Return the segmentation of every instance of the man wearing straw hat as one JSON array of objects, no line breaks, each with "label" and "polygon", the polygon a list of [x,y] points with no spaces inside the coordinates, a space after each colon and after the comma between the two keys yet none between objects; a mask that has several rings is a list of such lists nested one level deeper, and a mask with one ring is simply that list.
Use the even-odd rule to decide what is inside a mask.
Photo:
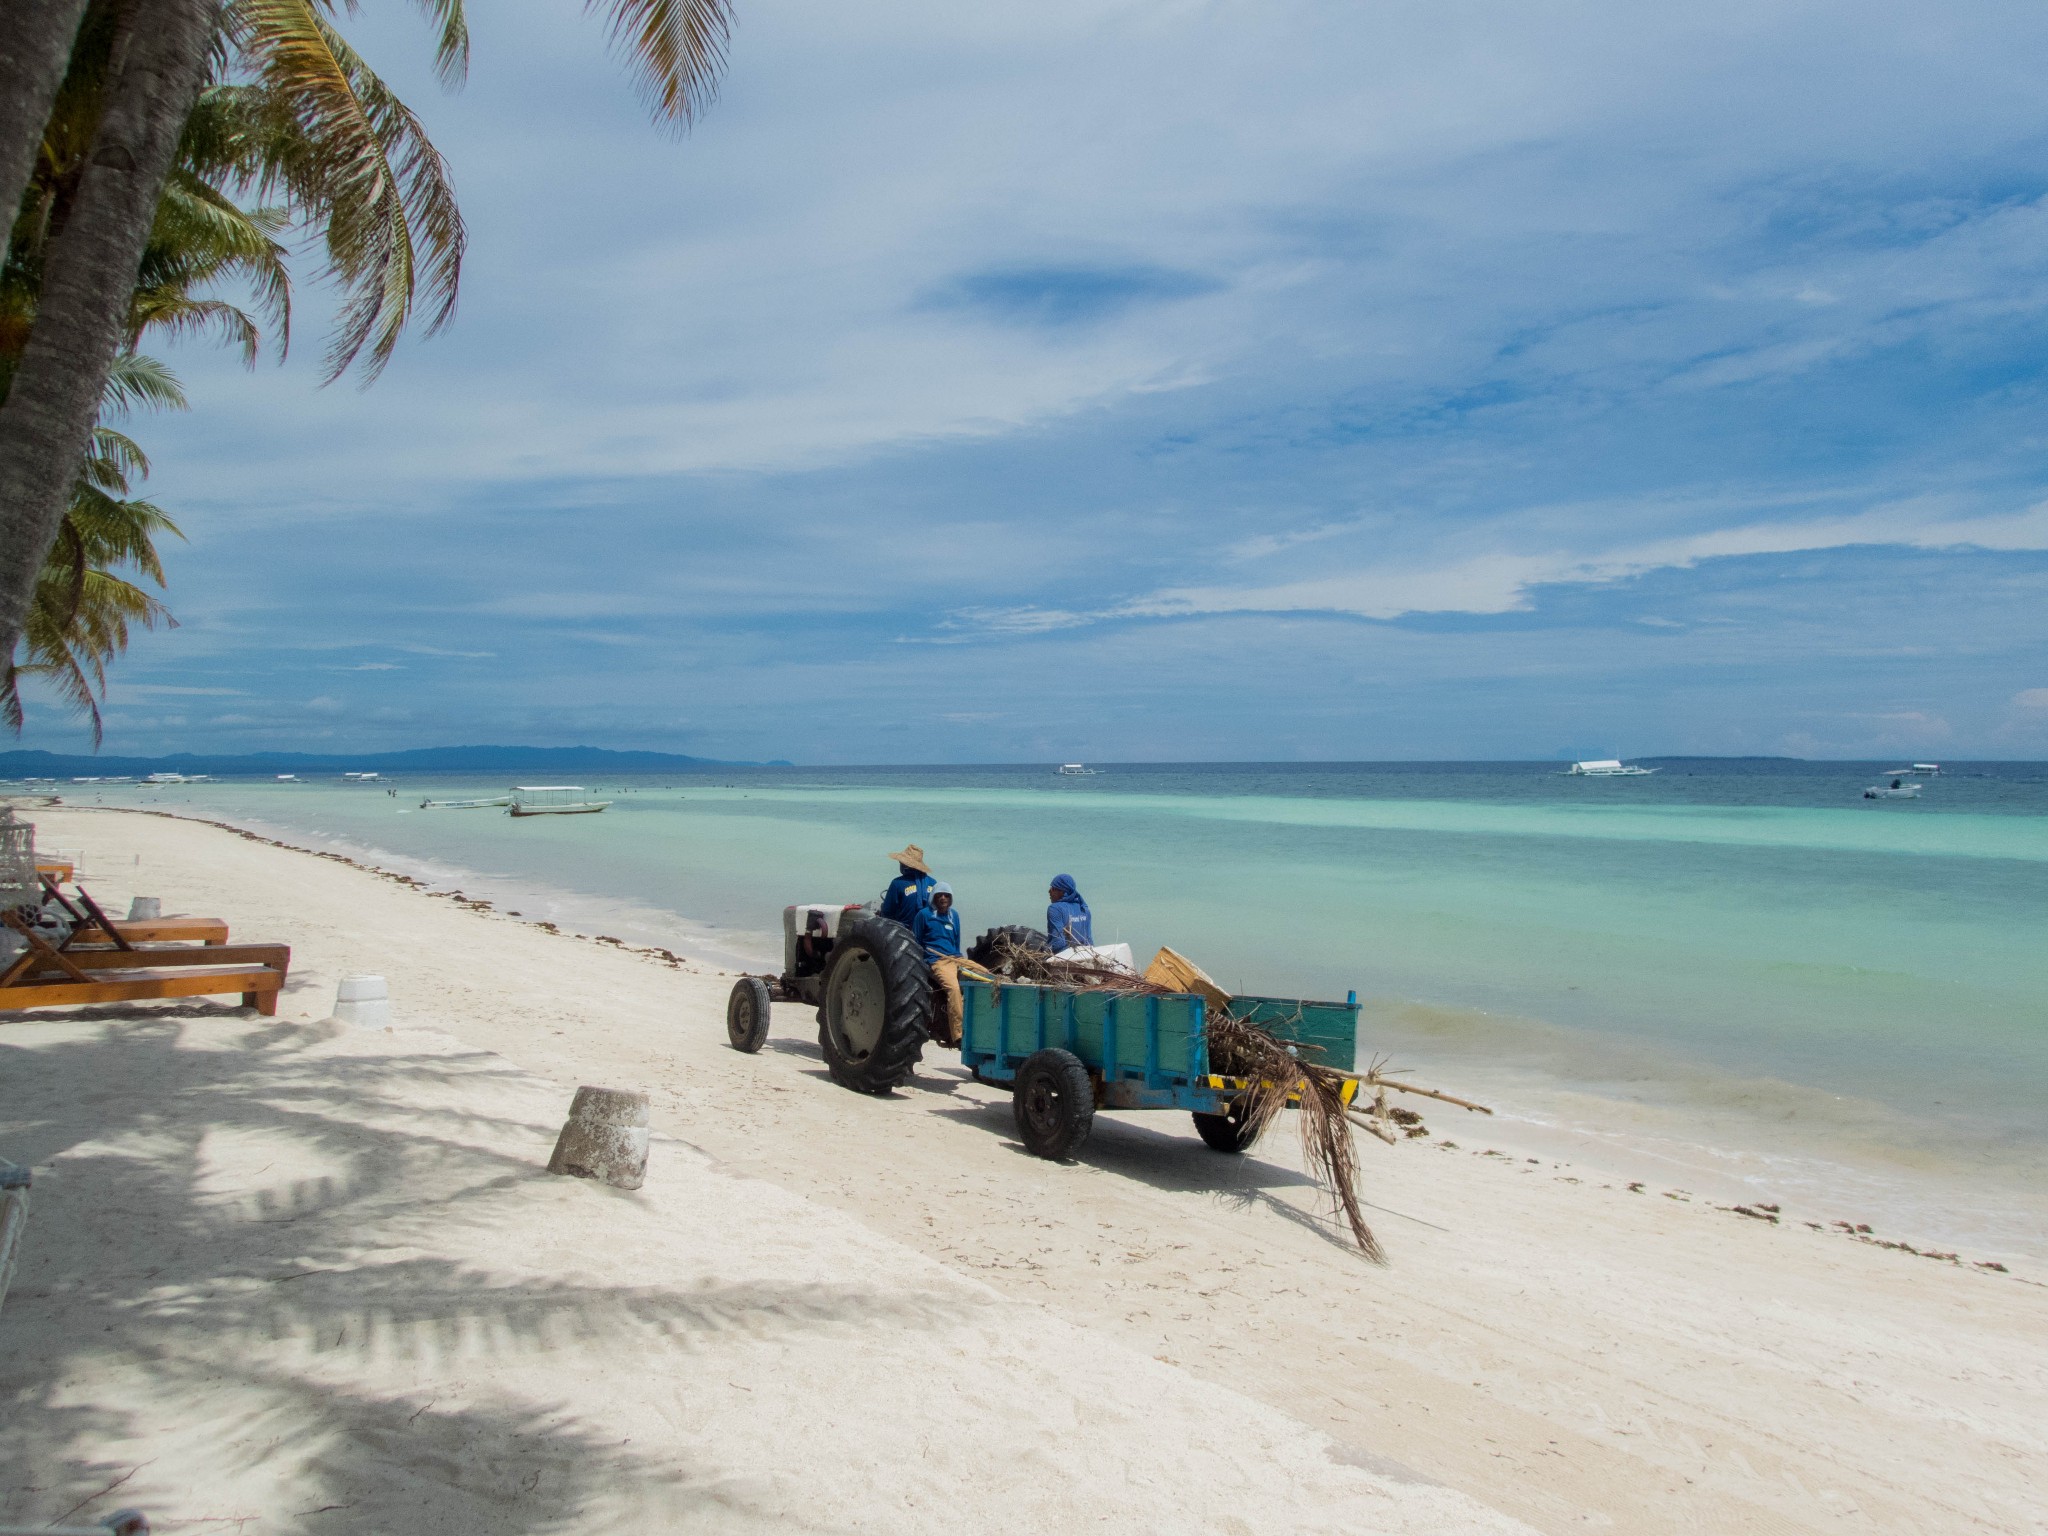
[{"label": "man wearing straw hat", "polygon": [[921,847],[912,842],[904,850],[888,855],[898,863],[900,873],[887,888],[877,915],[913,927],[917,914],[929,904],[934,882]]}]

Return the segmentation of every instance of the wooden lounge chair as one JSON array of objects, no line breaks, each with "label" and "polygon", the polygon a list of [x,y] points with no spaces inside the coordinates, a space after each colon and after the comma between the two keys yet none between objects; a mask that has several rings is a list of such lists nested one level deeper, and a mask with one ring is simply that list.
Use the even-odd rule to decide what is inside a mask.
[{"label": "wooden lounge chair", "polygon": [[278,997],[288,973],[291,949],[284,945],[220,945],[200,947],[63,949],[51,944],[15,911],[0,912],[0,920],[24,939],[28,947],[0,972],[0,1010],[72,1004],[118,1002],[235,993],[265,1016],[275,1016]]},{"label": "wooden lounge chair", "polygon": [[76,890],[77,904],[65,896],[58,884],[45,875],[42,882],[47,897],[59,904],[74,922],[74,930],[58,948],[111,943],[116,949],[127,949],[139,944],[195,941],[210,946],[226,945],[229,933],[228,925],[223,919],[182,916],[143,920],[111,920],[81,885]]}]

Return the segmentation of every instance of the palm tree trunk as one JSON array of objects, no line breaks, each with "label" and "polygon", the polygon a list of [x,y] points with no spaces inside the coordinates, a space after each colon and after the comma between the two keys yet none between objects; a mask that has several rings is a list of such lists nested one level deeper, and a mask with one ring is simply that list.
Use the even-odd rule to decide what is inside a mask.
[{"label": "palm tree trunk", "polygon": [[38,312],[0,415],[0,663],[11,657],[95,421],[108,371],[121,345],[141,257],[183,129],[204,83],[210,46],[220,19],[221,0],[128,0],[114,46],[107,101],[72,214],[48,248]]},{"label": "palm tree trunk", "polygon": [[21,204],[48,118],[64,74],[87,0],[6,0],[5,28],[0,30],[0,234],[11,228]]}]

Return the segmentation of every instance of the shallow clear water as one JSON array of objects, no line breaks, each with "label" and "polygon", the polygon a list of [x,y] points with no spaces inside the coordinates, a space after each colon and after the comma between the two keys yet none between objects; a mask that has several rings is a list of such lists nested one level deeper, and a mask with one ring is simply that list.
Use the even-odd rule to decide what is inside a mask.
[{"label": "shallow clear water", "polygon": [[1747,1109],[1825,1140],[1831,1131],[1889,1137],[1902,1155],[2024,1174],[2048,1163],[2048,764],[1954,765],[1913,802],[1864,802],[1860,790],[1891,764],[1675,763],[1648,779],[1572,780],[1550,763],[1111,767],[1097,777],[1061,779],[1045,767],[724,771],[613,782],[614,808],[600,816],[514,820],[495,812],[418,811],[420,798],[501,791],[496,781],[446,777],[359,785],[244,782],[163,788],[62,786],[69,799],[174,809],[267,826],[411,867],[436,867],[473,891],[551,888],[688,921],[686,945],[768,963],[777,954],[780,907],[793,900],[864,900],[892,873],[885,852],[915,840],[955,888],[966,928],[1042,919],[1047,878],[1070,872],[1094,906],[1098,939],[1183,949],[1230,987],[1283,995],[1361,996],[1368,1049],[1467,1073],[1540,1075],[1596,1090]]}]

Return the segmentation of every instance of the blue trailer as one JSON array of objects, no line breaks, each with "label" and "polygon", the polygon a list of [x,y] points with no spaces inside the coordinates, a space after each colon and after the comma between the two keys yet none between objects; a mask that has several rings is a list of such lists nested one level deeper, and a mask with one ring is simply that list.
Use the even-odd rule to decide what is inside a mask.
[{"label": "blue trailer", "polygon": [[[1190,1112],[1205,1143],[1220,1151],[1240,1152],[1249,1141],[1237,1107],[1248,1084],[1214,1072],[1209,1059],[1206,999],[1194,993],[1150,994],[1099,988],[1067,989],[962,977],[964,1014],[961,1059],[981,1080],[1012,1087],[1018,1131],[1031,1151],[1050,1158],[1068,1157],[1087,1137],[1095,1109],[1178,1109]],[[1342,1003],[1244,996],[1230,998],[1230,1012],[1297,1046],[1307,1060],[1349,1071],[1354,1060],[1359,1009],[1354,995]],[[1347,1104],[1358,1084],[1346,1081]]]}]

